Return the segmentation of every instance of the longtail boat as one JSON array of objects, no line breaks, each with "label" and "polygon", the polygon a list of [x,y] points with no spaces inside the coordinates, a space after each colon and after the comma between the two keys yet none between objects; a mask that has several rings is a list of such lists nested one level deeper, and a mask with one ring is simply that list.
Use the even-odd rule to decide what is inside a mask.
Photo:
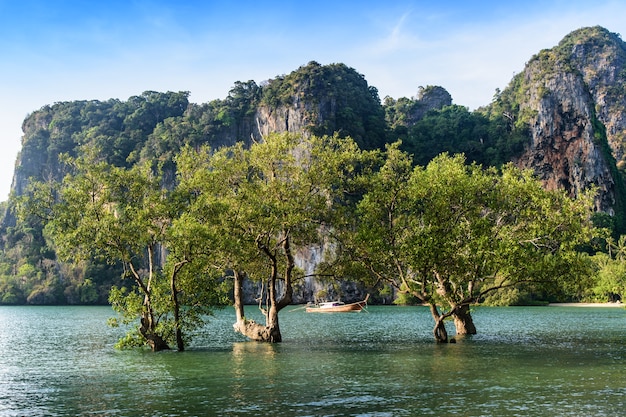
[{"label": "longtail boat", "polygon": [[367,305],[367,301],[369,297],[368,293],[364,300],[362,300],[357,302],[346,304],[340,301],[324,302],[306,308],[306,312],[324,313],[345,312],[359,312]]}]

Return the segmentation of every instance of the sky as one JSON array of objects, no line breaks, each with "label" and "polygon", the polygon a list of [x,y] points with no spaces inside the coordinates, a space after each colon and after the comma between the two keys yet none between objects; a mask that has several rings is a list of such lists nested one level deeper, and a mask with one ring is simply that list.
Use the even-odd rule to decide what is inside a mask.
[{"label": "sky", "polygon": [[555,46],[567,34],[582,27],[599,25],[626,37],[626,2],[606,0],[447,1],[417,0],[335,0],[297,1],[175,0],[0,0],[0,201],[6,200],[9,193],[16,159],[21,147],[21,125],[26,116],[46,105],[64,101],[118,98],[123,100],[146,91],[189,91],[191,102],[200,103],[225,98],[236,81],[262,81],[289,73],[313,60],[321,64],[344,63],[362,74],[370,85],[378,89],[380,98],[414,97],[420,86],[439,85],[449,91],[455,103],[473,109],[490,103],[496,90],[505,88],[515,73],[521,72],[529,59],[541,50]]}]

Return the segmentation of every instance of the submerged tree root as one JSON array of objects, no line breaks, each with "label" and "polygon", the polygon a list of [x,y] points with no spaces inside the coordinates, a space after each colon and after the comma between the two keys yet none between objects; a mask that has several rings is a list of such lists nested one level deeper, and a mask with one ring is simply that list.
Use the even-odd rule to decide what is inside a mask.
[{"label": "submerged tree root", "polygon": [[249,320],[245,319],[239,320],[233,324],[234,330],[255,341],[274,343],[278,343],[282,341],[282,338],[280,332],[277,328],[274,328],[257,323],[253,320]]}]

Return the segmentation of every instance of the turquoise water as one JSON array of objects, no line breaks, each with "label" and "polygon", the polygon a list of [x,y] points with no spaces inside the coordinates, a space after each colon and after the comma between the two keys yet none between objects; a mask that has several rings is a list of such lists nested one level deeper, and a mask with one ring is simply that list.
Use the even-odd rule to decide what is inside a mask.
[{"label": "turquoise water", "polygon": [[[626,310],[618,308],[535,307],[531,308],[479,308],[473,311],[479,335],[459,339],[457,344],[437,345],[432,340],[429,310],[419,307],[369,307],[367,312],[343,314],[308,314],[294,307],[280,314],[284,343],[276,345],[249,342],[232,331],[234,312],[231,308],[218,312],[187,352],[154,353],[116,350],[112,347],[121,331],[105,326],[112,310],[104,307],[0,307],[0,416],[541,416],[613,416],[626,414]],[[259,314],[251,307],[246,316]]]}]

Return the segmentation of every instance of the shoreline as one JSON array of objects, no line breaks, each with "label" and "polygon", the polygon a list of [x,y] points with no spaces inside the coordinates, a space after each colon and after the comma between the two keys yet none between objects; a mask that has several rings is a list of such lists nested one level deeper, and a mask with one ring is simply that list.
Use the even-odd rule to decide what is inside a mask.
[{"label": "shoreline", "polygon": [[618,302],[596,303],[589,303],[582,302],[578,303],[549,303],[548,306],[557,307],[599,307],[624,308],[625,304]]}]

